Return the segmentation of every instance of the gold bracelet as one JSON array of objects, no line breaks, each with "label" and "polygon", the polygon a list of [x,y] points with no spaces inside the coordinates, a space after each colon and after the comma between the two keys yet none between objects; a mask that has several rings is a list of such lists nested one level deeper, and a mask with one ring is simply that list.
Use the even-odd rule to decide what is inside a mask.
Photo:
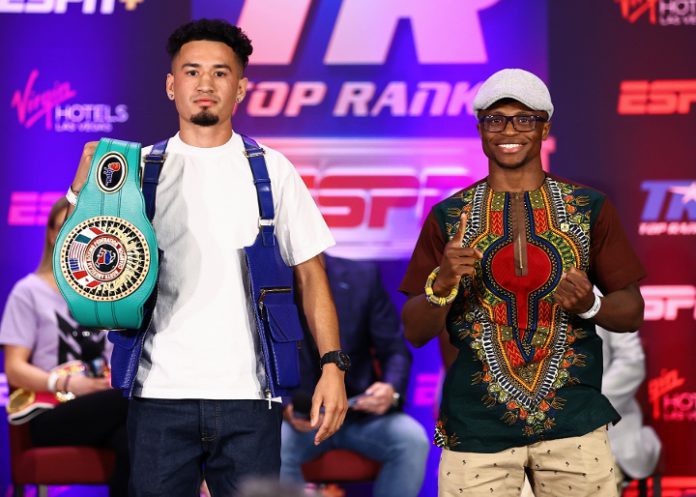
[{"label": "gold bracelet", "polygon": [[438,266],[431,272],[426,281],[424,290],[427,301],[431,304],[440,307],[444,307],[452,303],[458,294],[458,285],[453,288],[452,289],[447,297],[442,297],[435,295],[432,287],[441,267]]}]

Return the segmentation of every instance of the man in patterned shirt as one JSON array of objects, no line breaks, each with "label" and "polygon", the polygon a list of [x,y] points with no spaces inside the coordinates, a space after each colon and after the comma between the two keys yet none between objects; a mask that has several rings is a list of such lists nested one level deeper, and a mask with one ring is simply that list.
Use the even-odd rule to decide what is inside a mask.
[{"label": "man in patterned shirt", "polygon": [[[474,101],[483,150],[489,161],[489,176],[434,206],[421,232],[400,291],[410,296],[402,311],[406,337],[420,347],[445,329],[459,353],[445,380],[435,441],[442,449],[438,489],[441,496],[518,496],[526,471],[537,496],[616,496],[611,453],[607,443],[606,424],[618,421],[619,416],[601,392],[602,344],[595,331],[595,324],[616,332],[634,331],[642,324],[643,302],[637,283],[645,274],[622,229],[616,211],[605,195],[591,188],[544,173],[541,160],[541,142],[548,137],[553,107],[548,89],[537,76],[519,69],[504,69],[484,81]],[[593,284],[603,291],[604,298],[594,296]]]}]

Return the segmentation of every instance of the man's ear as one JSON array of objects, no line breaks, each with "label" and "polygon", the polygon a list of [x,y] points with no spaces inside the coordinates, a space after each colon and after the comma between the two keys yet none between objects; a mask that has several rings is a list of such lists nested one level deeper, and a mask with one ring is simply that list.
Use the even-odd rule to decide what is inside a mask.
[{"label": "man's ear", "polygon": [[546,140],[550,132],[551,126],[551,122],[547,121],[546,123],[545,121],[542,131],[542,140]]},{"label": "man's ear", "polygon": [[168,73],[166,77],[165,87],[165,91],[169,99],[172,100],[174,99],[174,91],[173,86],[174,82],[174,78],[173,74],[169,73]]},{"label": "man's ear", "polygon": [[244,77],[239,80],[238,84],[237,93],[237,97],[236,95],[237,102],[240,102],[245,98],[249,81],[247,77]]}]

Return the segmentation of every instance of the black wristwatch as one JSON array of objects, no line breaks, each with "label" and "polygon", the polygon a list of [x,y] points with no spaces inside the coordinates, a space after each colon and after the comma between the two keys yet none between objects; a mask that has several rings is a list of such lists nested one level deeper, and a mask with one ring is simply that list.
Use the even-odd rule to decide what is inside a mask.
[{"label": "black wristwatch", "polygon": [[350,368],[351,362],[349,356],[341,350],[336,350],[325,353],[322,357],[320,361],[320,366],[323,368],[324,365],[328,363],[334,363],[341,370],[345,372]]}]

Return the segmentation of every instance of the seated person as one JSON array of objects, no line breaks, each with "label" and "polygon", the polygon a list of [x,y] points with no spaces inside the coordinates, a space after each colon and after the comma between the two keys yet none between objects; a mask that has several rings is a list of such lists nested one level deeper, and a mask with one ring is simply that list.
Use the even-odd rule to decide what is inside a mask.
[{"label": "seated person", "polygon": [[[37,392],[60,392],[74,399],[62,403],[31,418],[27,416],[33,446],[55,446],[70,445],[104,447],[112,448],[116,454],[116,467],[109,489],[111,497],[127,497],[129,468],[126,429],[127,401],[118,391],[110,389],[110,379],[103,374],[111,349],[106,339],[106,333],[90,331],[77,326],[70,315],[67,304],[58,290],[52,271],[52,255],[56,239],[66,215],[68,204],[63,197],[53,206],[49,216],[42,259],[37,271],[29,274],[16,283],[9,295],[0,325],[0,345],[4,347],[6,377],[11,387]],[[84,361],[87,373],[62,376],[51,375],[49,371],[66,362],[75,360]]]},{"label": "seated person", "polygon": [[652,427],[644,426],[641,409],[635,398],[636,393],[645,378],[645,357],[638,332],[634,333],[612,333],[597,326],[597,333],[603,341],[603,363],[602,392],[610,401],[622,418],[617,424],[609,427],[608,434],[613,453],[620,471],[615,471],[619,485],[623,484],[621,472],[627,477],[633,479],[641,479],[653,474],[661,452],[661,443]]},{"label": "seated person", "polygon": [[[282,431],[281,454],[281,480],[303,482],[301,465],[329,450],[338,448],[352,450],[383,464],[374,486],[373,496],[417,497],[422,484],[429,447],[429,442],[422,426],[400,409],[406,394],[411,358],[401,330],[396,312],[381,282],[377,266],[373,263],[353,261],[326,256],[324,262],[337,309],[342,350],[349,355],[352,363],[345,377],[347,391],[351,407],[344,423],[338,432],[319,446],[314,445],[314,432],[308,420],[309,398],[320,373],[315,344],[307,331],[301,354],[301,368],[302,384],[293,396],[293,402],[285,407]],[[379,365],[380,375],[375,371],[375,356]]]}]

